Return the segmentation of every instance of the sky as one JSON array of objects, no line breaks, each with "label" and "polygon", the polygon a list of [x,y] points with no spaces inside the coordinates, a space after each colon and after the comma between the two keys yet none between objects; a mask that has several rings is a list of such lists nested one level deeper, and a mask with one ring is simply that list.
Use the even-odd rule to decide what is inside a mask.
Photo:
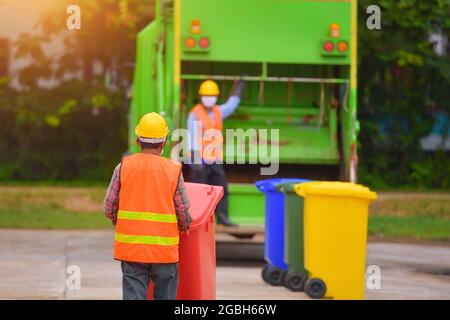
[{"label": "sky", "polygon": [[[13,80],[11,85],[16,85],[15,78],[18,70],[26,66],[31,62],[28,58],[17,59],[14,56],[14,43],[21,33],[37,33],[36,24],[40,16],[40,14],[59,1],[57,0],[0,0],[0,38],[5,38],[10,40],[10,50],[9,75]],[[52,42],[44,47],[46,51],[56,53],[62,50],[62,45],[58,39],[54,39]],[[66,14],[64,11],[60,14]]]},{"label": "sky", "polygon": [[20,33],[32,31],[41,13],[49,7],[55,4],[59,0],[0,0],[0,37],[6,37],[14,40]]}]

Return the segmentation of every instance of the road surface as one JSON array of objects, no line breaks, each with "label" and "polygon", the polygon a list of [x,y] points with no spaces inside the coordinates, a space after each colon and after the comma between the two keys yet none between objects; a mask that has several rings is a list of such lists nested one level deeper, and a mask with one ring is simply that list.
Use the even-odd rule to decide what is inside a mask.
[{"label": "road surface", "polygon": [[[10,230],[2,229],[0,235],[0,299],[121,299],[121,275],[119,263],[112,259],[113,232],[109,231],[53,231],[31,230]],[[381,288],[377,290],[366,290],[366,299],[450,299],[450,246],[445,246],[372,242],[368,244],[367,265],[378,265],[381,269]],[[307,299],[306,294],[291,292],[282,287],[273,287],[263,283],[260,277],[260,271],[262,264],[261,257],[263,253],[262,244],[247,242],[238,247],[225,242],[218,245],[217,292],[217,299]],[[81,289],[71,289],[66,286],[68,276],[65,272],[69,266],[79,266],[81,273]],[[241,261],[224,259],[241,255]]]}]

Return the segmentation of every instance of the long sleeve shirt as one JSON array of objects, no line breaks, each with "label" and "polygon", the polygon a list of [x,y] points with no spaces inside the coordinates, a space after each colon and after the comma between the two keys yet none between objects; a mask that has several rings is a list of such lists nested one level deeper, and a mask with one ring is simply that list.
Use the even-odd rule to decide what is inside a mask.
[{"label": "long sleeve shirt", "polygon": [[[184,182],[183,174],[181,172],[178,182],[175,194],[174,195],[174,203],[177,217],[178,227],[180,231],[187,231],[192,220],[189,214],[189,206],[190,206]],[[121,164],[118,164],[115,169],[104,200],[104,206],[105,216],[113,222],[113,224],[116,224],[119,205],[120,183],[120,170]]]},{"label": "long sleeve shirt", "polygon": [[[190,112],[187,121],[187,127],[189,134],[190,139],[188,141],[188,150],[193,151],[200,151],[200,146],[198,146],[198,140],[196,136],[197,134],[195,127],[195,121],[199,121],[195,116],[194,112]],[[222,120],[228,118],[236,109],[240,103],[240,97],[233,95],[227,101],[227,102],[219,106],[221,111]],[[206,107],[208,115],[213,122],[214,120],[212,113],[212,110],[208,110]]]}]

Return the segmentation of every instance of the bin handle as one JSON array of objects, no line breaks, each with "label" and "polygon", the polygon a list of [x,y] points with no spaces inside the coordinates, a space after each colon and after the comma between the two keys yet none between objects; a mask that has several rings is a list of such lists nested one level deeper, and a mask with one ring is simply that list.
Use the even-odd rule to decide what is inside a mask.
[{"label": "bin handle", "polygon": [[207,233],[209,230],[209,224],[211,223],[213,226],[214,222],[214,212],[209,219],[209,223],[208,221],[205,225],[205,229]]},{"label": "bin handle", "polygon": [[265,188],[264,184],[262,184],[256,183],[256,187],[261,191],[264,191],[265,189]]}]

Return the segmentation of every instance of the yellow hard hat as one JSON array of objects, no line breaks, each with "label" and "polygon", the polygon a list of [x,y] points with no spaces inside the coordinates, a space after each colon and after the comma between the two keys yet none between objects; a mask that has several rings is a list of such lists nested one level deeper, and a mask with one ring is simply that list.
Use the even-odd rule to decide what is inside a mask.
[{"label": "yellow hard hat", "polygon": [[203,96],[218,96],[219,94],[219,88],[216,82],[215,82],[211,80],[205,80],[200,86],[199,91],[198,93]]},{"label": "yellow hard hat", "polygon": [[165,140],[165,139],[169,132],[169,129],[165,120],[160,114],[153,112],[145,114],[141,119],[139,123],[135,129],[135,133],[138,137],[152,139],[156,140],[150,142],[160,142],[157,140]]}]

